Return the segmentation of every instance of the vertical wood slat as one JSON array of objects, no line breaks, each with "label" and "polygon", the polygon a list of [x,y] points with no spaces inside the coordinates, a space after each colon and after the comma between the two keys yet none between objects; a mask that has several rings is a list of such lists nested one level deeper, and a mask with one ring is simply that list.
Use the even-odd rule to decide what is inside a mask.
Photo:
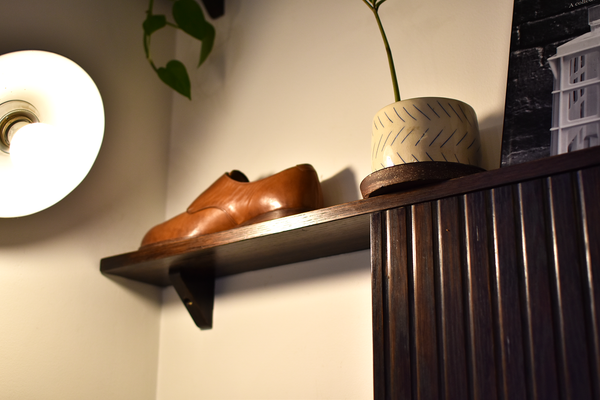
[{"label": "vertical wood slat", "polygon": [[434,257],[432,246],[433,232],[431,203],[423,203],[411,207],[411,219],[410,224],[412,229],[411,274],[412,298],[410,302],[411,306],[413,326],[412,344],[414,349],[413,364],[413,375],[414,399],[439,399],[438,376],[438,366],[436,316],[436,299],[434,277]]},{"label": "vertical wood slat", "polygon": [[[374,294],[374,349],[386,353],[375,357],[375,386],[385,379],[384,389],[376,389],[376,399],[465,399],[493,398],[510,399],[574,399],[599,398],[600,390],[600,245],[600,207],[595,206],[600,198],[600,166],[579,173],[534,180],[383,212],[373,220],[372,245],[374,271],[373,286],[381,295]],[[376,326],[382,327],[383,333],[376,333]]]},{"label": "vertical wood slat", "polygon": [[586,309],[586,318],[588,322],[588,337],[591,373],[597,379],[592,379],[593,398],[600,398],[600,351],[600,230],[600,208],[598,204],[600,197],[600,167],[578,171],[577,177],[580,207],[580,219],[582,223],[582,232],[585,268],[583,291],[585,295]]},{"label": "vertical wood slat", "polygon": [[493,343],[494,339],[489,270],[489,251],[486,203],[483,191],[463,196],[464,217],[465,223],[464,231],[465,239],[465,257],[464,268],[466,304],[468,346],[467,344],[469,372],[471,376],[470,389],[472,399],[496,399],[497,395],[495,370],[489,366],[495,363],[494,347]]},{"label": "vertical wood slat", "polygon": [[382,213],[378,212],[372,214],[370,218],[370,237],[371,265],[372,307],[372,330],[373,352],[373,373],[374,399],[389,399],[389,394],[387,388],[387,376],[389,367],[386,363],[388,351],[385,345],[385,328],[384,324],[388,316],[384,311],[383,272],[383,263],[384,251],[382,241],[384,237],[382,218]]},{"label": "vertical wood slat", "polygon": [[580,246],[580,222],[576,217],[576,201],[574,197],[573,182],[569,173],[551,177],[546,180],[547,187],[549,231],[553,257],[550,264],[552,271],[552,288],[554,307],[556,341],[559,363],[558,373],[562,398],[572,400],[583,400],[591,398],[591,385],[589,373],[588,351],[586,343],[582,278],[581,276],[583,252]]},{"label": "vertical wood slat", "polygon": [[464,320],[463,287],[461,265],[461,225],[459,217],[459,204],[457,196],[435,202],[435,220],[437,224],[434,245],[438,255],[437,266],[437,278],[438,324],[441,394],[445,399],[468,399],[468,383],[466,358]]},{"label": "vertical wood slat", "polygon": [[408,240],[406,229],[406,213],[404,209],[395,209],[380,213],[376,213],[371,218],[372,281],[374,368],[375,399],[410,399],[412,394],[411,379],[410,332],[408,306],[407,246]]},{"label": "vertical wood slat", "polygon": [[504,400],[519,399],[527,398],[524,381],[525,371],[523,355],[523,329],[521,323],[519,273],[518,266],[519,248],[516,238],[516,218],[513,200],[513,188],[509,186],[489,190],[491,215],[492,242],[490,246],[493,256],[493,260],[491,273],[493,301],[495,312],[496,351],[498,392],[498,397]]},{"label": "vertical wood slat", "polygon": [[388,309],[394,311],[389,314],[388,328],[390,367],[391,372],[389,389],[390,399],[396,399],[409,398],[413,390],[411,366],[418,364],[419,360],[411,357],[411,339],[412,331],[410,323],[409,298],[409,290],[408,251],[409,235],[407,231],[407,215],[406,208],[387,210],[385,220],[387,233],[386,252],[387,304]]},{"label": "vertical wood slat", "polygon": [[558,389],[556,371],[556,362],[554,348],[554,336],[552,328],[552,314],[550,290],[550,281],[548,269],[548,255],[550,250],[546,242],[546,225],[543,184],[540,180],[517,184],[517,208],[520,249],[521,255],[521,303],[524,333],[524,355],[526,370],[527,398],[533,400],[558,399]]}]

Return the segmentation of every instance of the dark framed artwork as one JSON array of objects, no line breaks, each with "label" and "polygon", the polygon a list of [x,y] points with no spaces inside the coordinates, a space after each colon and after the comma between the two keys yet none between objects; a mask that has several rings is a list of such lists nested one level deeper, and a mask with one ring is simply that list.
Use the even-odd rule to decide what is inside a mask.
[{"label": "dark framed artwork", "polygon": [[502,166],[512,165],[600,144],[600,0],[515,0],[513,16],[501,160]]}]

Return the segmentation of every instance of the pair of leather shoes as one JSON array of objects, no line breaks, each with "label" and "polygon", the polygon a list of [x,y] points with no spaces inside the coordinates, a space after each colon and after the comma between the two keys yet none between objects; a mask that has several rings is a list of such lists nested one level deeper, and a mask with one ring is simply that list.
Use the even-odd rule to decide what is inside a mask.
[{"label": "pair of leather shoes", "polygon": [[244,174],[236,170],[225,174],[216,181],[191,204],[186,211],[150,229],[143,239],[141,247],[177,239],[186,239],[205,234],[227,230],[238,226],[256,223],[312,210],[323,207],[323,197],[320,183],[315,169],[310,164],[303,164],[288,169],[269,177],[251,183]]}]

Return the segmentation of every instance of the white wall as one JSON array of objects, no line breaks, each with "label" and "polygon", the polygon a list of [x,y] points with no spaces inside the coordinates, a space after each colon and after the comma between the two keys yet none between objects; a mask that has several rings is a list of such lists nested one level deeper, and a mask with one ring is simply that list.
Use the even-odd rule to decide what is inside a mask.
[{"label": "white wall", "polygon": [[[373,17],[360,0],[226,0],[226,16],[217,21],[218,42],[208,64],[193,73],[193,102],[176,95],[158,81],[143,59],[140,27],[147,0],[5,0],[1,1],[0,54],[23,49],[41,49],[63,54],[81,65],[98,84],[106,106],[106,135],[98,160],[86,180],[61,203],[33,216],[0,220],[0,399],[89,399],[368,398],[372,396],[369,256],[366,251],[270,269],[218,280],[213,330],[199,331],[171,289],[161,291],[147,285],[102,276],[98,271],[100,258],[134,250],[148,227],[184,210],[195,197],[225,171],[238,168],[255,180],[299,163],[311,162],[321,176],[328,205],[359,199],[358,183],[369,173],[370,123],[373,113],[393,100],[385,56]],[[479,115],[487,169],[498,167],[512,5],[511,0],[389,1],[382,6],[382,15],[396,59],[404,98],[433,95],[460,98],[473,106]],[[177,56],[192,66],[197,58],[197,44],[179,34]],[[173,38],[167,35],[155,43],[158,60],[167,60]],[[157,7],[166,7],[169,2],[157,0]]]},{"label": "white wall", "polygon": [[[143,56],[141,24],[147,5],[147,0],[3,0],[0,4],[0,54],[18,50],[37,49],[55,52],[70,58],[84,68],[96,82],[104,99],[106,118],[106,133],[98,159],[85,181],[60,203],[40,213],[16,219],[0,219],[0,398],[13,400],[32,399],[112,399],[155,399],[159,337],[160,290],[151,286],[103,276],[99,273],[99,260],[104,257],[133,250],[154,220],[164,218],[166,185],[167,150],[172,92],[155,79]],[[164,45],[175,40],[173,35],[158,42],[155,51],[161,53],[173,51]]]},{"label": "white wall", "polygon": [[[217,21],[218,41],[207,65],[193,73],[193,102],[177,95],[174,100],[167,195],[167,218],[182,212],[195,197],[226,171],[239,168],[253,181],[299,163],[313,163],[323,181],[327,205],[359,199],[358,183],[369,174],[370,125],[374,113],[394,100],[386,59],[374,18],[361,0],[226,0],[226,16]],[[212,331],[198,331],[172,289],[163,292],[157,399],[269,399],[372,398],[370,287],[368,251],[235,276],[218,280]],[[381,13],[395,57],[403,97],[441,96],[458,98],[472,105],[478,114],[482,136],[485,168],[499,167],[501,136],[512,9],[512,0],[389,1],[381,7]],[[177,37],[177,56],[191,66],[197,58],[198,44],[183,35]]]}]

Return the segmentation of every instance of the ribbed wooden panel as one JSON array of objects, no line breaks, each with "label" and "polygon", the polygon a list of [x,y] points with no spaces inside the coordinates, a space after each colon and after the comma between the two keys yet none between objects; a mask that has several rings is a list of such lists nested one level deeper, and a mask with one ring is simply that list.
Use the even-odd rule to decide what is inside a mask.
[{"label": "ribbed wooden panel", "polygon": [[600,394],[600,169],[592,168],[577,172],[558,175],[377,213],[372,216],[375,396],[380,399],[598,399]]},{"label": "ribbed wooden panel", "polygon": [[600,399],[600,352],[600,221],[600,208],[598,204],[600,197],[600,168],[582,170],[577,174],[581,217],[582,221],[587,221],[582,225],[584,244],[585,276],[584,281],[587,286],[583,290],[586,307],[589,349],[590,365],[592,380],[592,390],[594,399]]},{"label": "ribbed wooden panel", "polygon": [[520,273],[523,269],[520,259],[521,253],[521,243],[519,239],[517,219],[519,215],[513,204],[513,187],[502,187],[489,191],[490,223],[490,228],[491,280],[490,284],[494,316],[494,329],[496,333],[494,337],[495,357],[497,368],[497,379],[498,399],[525,399],[526,388],[522,384],[525,372],[523,339],[524,335],[521,313],[521,304]]},{"label": "ribbed wooden panel", "polygon": [[468,379],[466,341],[466,325],[455,321],[465,321],[466,311],[464,306],[463,291],[461,241],[461,217],[459,213],[459,199],[454,197],[443,201],[436,202],[434,210],[435,232],[433,239],[433,251],[437,253],[436,276],[437,322],[439,327],[438,342],[439,347],[440,381],[441,389],[440,398],[467,398],[469,383]]}]

